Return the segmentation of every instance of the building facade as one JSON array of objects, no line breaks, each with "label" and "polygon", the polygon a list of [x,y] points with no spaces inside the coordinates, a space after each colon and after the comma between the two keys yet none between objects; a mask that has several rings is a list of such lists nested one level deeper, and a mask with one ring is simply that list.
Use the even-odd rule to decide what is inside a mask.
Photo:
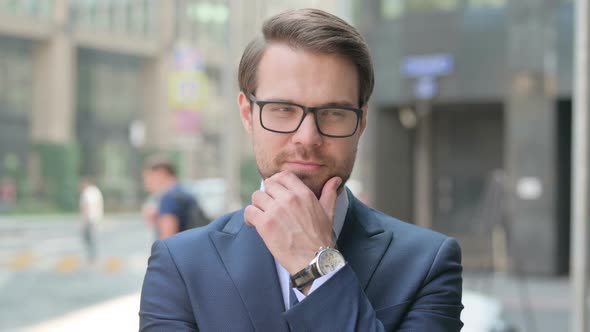
[{"label": "building facade", "polygon": [[[357,22],[365,34],[373,51],[377,74],[376,91],[371,105],[370,124],[373,129],[365,141],[361,154],[363,166],[359,176],[368,185],[375,206],[395,216],[454,236],[462,243],[464,264],[467,268],[478,269],[498,268],[507,262],[511,269],[538,274],[559,274],[567,271],[569,262],[569,239],[570,169],[573,24],[573,1],[440,0],[409,1],[399,0],[375,0],[361,3],[365,11],[358,11]],[[508,263],[504,254],[508,247]]]},{"label": "building facade", "polygon": [[313,6],[349,15],[351,1],[195,0],[156,1],[152,0],[56,0],[28,1],[0,0],[0,183],[10,182],[16,185],[18,197],[15,210],[24,212],[37,211],[73,210],[77,208],[78,182],[83,175],[95,179],[105,194],[106,207],[109,211],[136,209],[142,200],[141,167],[146,156],[155,153],[166,153],[179,162],[182,178],[224,177],[228,185],[228,209],[238,207],[252,185],[258,186],[259,182],[248,141],[239,119],[237,104],[237,68],[243,47],[259,30],[261,22],[270,15],[289,8]]}]

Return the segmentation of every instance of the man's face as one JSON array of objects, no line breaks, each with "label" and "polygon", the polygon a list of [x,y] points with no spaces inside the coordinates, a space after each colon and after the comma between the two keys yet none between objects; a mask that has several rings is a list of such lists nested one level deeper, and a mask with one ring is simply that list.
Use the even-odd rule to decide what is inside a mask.
[{"label": "man's face", "polygon": [[143,171],[143,177],[144,189],[149,193],[156,193],[158,190],[158,177],[157,170],[147,169]]},{"label": "man's face", "polygon": [[[296,174],[319,198],[326,181],[335,176],[339,176],[345,181],[350,177],[354,163],[359,139],[366,125],[367,108],[364,106],[364,114],[358,129],[353,136],[344,138],[334,138],[322,136],[318,131],[313,114],[308,113],[296,132],[287,134],[271,132],[263,128],[260,123],[260,110],[258,105],[252,104],[252,110],[248,97],[241,93],[238,98],[243,123],[252,138],[255,156],[260,174],[265,179],[276,173],[287,170]],[[294,49],[282,44],[272,44],[266,50],[260,62],[257,75],[258,85],[255,95],[259,101],[280,101],[296,103],[308,107],[316,107],[336,105],[358,108],[358,76],[356,68],[353,63],[337,55],[320,54]]]}]

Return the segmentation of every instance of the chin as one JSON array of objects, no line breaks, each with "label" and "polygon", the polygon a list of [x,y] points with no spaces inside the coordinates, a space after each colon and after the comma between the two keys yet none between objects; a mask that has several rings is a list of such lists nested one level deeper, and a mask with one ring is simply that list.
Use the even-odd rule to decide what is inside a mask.
[{"label": "chin", "polygon": [[317,180],[308,175],[304,175],[296,174],[301,180],[315,195],[318,199],[320,198],[323,188],[328,179],[324,179],[320,181]]}]

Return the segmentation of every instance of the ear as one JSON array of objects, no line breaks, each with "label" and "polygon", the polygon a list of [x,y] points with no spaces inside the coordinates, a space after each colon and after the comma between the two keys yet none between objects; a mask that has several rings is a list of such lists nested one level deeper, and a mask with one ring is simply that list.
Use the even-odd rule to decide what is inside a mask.
[{"label": "ear", "polygon": [[252,133],[252,126],[253,124],[251,102],[249,98],[241,91],[238,96],[238,103],[240,110],[240,112],[242,123],[247,132],[250,134]]},{"label": "ear", "polygon": [[369,109],[368,104],[361,109],[363,109],[363,113],[359,127],[359,137],[362,135],[367,125],[368,121],[368,113]]}]

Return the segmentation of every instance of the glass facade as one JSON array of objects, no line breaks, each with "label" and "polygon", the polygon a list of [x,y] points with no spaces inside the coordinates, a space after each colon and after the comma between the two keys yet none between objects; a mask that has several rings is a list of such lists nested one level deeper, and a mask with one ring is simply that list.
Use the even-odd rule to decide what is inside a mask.
[{"label": "glass facade", "polygon": [[139,150],[131,145],[129,138],[129,130],[131,123],[139,117],[142,105],[141,71],[142,61],[137,58],[89,50],[80,50],[78,54],[78,99],[76,133],[81,153],[81,175],[94,177],[105,193],[105,203],[109,209],[119,209],[132,207],[137,204],[140,191],[140,184],[138,171],[140,154]]},{"label": "glass facade", "polygon": [[121,33],[127,35],[135,35],[142,36],[153,35],[157,28],[156,10],[157,2],[153,0],[71,0],[69,3],[69,9],[71,22],[74,26],[99,31]]},{"label": "glass facade", "polygon": [[20,114],[25,115],[30,113],[31,109],[32,92],[31,88],[33,79],[32,66],[32,44],[26,41],[9,39],[0,39],[0,114]]},{"label": "glass facade", "polygon": [[198,48],[203,50],[211,48],[218,49],[225,46],[228,32],[229,12],[227,1],[222,1],[210,0],[206,1],[194,0],[177,0],[177,14],[176,27],[178,34],[178,39],[182,41],[191,43]]},{"label": "glass facade", "polygon": [[417,13],[440,12],[448,12],[460,9],[470,10],[473,9],[491,9],[502,8],[506,6],[508,2],[507,0],[466,0],[464,1],[458,0],[380,0],[379,9],[380,16],[385,20],[392,20],[397,19],[407,14]]},{"label": "glass facade", "polygon": [[54,0],[0,0],[0,13],[17,16],[25,16],[39,18],[47,17],[47,18],[51,17],[53,10],[55,2]]},{"label": "glass facade", "polygon": [[0,181],[8,181],[16,185],[17,200],[27,188],[26,177],[27,159],[29,151],[29,142],[30,122],[32,103],[32,83],[33,79],[32,64],[32,43],[27,41],[12,39],[0,38]]}]

